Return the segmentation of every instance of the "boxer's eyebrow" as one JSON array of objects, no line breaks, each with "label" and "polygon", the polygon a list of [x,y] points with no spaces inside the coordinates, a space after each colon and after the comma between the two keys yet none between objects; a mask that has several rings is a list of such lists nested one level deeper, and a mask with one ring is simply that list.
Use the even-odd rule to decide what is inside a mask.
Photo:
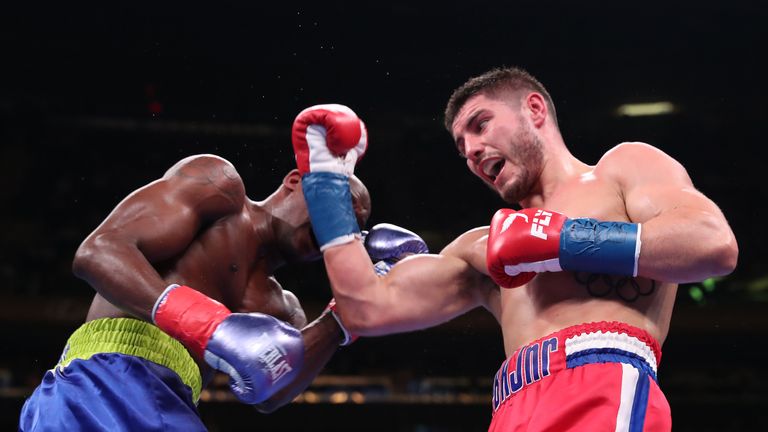
[{"label": "boxer's eyebrow", "polygon": [[[478,116],[485,112],[485,109],[479,109],[471,114],[463,123],[458,124],[459,130],[464,133],[473,125],[476,120]],[[463,150],[464,143],[464,139],[462,136],[454,137],[455,144],[461,156],[466,156]]]},{"label": "boxer's eyebrow", "polygon": [[472,124],[473,125],[479,115],[486,111],[483,109],[481,109],[476,111],[470,115],[465,123],[465,129],[469,128]]}]

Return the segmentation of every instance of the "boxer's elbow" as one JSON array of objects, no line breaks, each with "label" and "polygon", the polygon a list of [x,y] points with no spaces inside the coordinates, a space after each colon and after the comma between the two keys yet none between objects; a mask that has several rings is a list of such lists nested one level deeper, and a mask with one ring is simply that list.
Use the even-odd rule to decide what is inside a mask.
[{"label": "boxer's elbow", "polygon": [[733,234],[729,229],[727,233],[722,233],[717,240],[713,241],[709,248],[707,259],[709,266],[714,276],[722,276],[727,275],[733,272],[737,266],[739,251],[737,242]]},{"label": "boxer's elbow", "polygon": [[95,276],[104,272],[106,267],[117,262],[116,257],[120,248],[118,247],[117,242],[108,235],[103,234],[89,236],[78,248],[73,259],[72,266],[72,271],[74,275],[82,279],[88,280]]},{"label": "boxer's elbow", "polygon": [[73,259],[71,268],[74,275],[82,279],[87,279],[90,274],[94,273],[94,269],[99,267],[102,254],[100,254],[98,248],[92,239],[87,239],[78,248]]},{"label": "boxer's elbow", "polygon": [[734,271],[737,265],[739,250],[735,236],[727,223],[720,218],[713,216],[704,222],[706,235],[701,237],[707,240],[699,243],[701,248],[701,257],[705,268],[711,272],[711,276],[721,276],[729,274]]}]

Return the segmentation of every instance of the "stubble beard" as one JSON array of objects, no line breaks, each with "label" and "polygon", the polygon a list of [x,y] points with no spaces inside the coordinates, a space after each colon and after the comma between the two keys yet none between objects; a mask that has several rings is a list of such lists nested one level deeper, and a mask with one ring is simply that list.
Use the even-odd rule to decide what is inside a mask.
[{"label": "stubble beard", "polygon": [[543,163],[543,147],[539,138],[527,123],[521,122],[524,126],[520,128],[518,134],[510,140],[511,160],[506,163],[512,163],[519,171],[515,179],[504,185],[503,189],[498,191],[499,194],[504,201],[514,204],[519,203],[530,195],[538,179]]}]

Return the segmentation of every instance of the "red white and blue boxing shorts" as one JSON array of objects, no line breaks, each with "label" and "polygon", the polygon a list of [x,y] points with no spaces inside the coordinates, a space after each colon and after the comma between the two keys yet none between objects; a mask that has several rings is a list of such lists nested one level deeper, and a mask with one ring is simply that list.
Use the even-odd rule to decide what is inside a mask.
[{"label": "red white and blue boxing shorts", "polygon": [[504,362],[494,378],[493,389],[493,416],[489,430],[494,432],[527,431],[584,431],[595,432],[606,431],[655,431],[671,431],[671,414],[669,405],[657,383],[657,368],[661,355],[659,343],[646,331],[618,322],[595,322],[569,327],[539,339],[519,349]]}]

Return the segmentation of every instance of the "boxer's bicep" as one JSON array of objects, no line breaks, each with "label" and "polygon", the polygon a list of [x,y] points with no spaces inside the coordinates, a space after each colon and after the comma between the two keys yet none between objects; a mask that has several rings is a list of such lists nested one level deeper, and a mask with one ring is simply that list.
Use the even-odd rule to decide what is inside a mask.
[{"label": "boxer's bicep", "polygon": [[457,238],[436,255],[430,254],[422,254],[409,257],[395,265],[387,276],[382,278],[383,286],[379,291],[380,299],[377,303],[387,306],[380,310],[379,323],[386,330],[406,331],[425,328],[441,324],[479,306],[483,306],[491,310],[492,306],[489,302],[491,285],[485,267],[485,248],[487,237],[487,226],[470,230]]},{"label": "boxer's bicep", "polygon": [[685,168],[675,160],[660,152],[647,151],[634,158],[642,161],[641,166],[633,160],[626,158],[614,168],[629,220],[633,222],[641,223],[675,209],[683,207],[692,209],[706,207],[708,200],[695,189]]},{"label": "boxer's bicep", "polygon": [[639,251],[638,274],[647,278],[680,283],[696,281],[715,275],[727,274],[733,269],[738,251],[734,236],[722,212],[714,202],[695,188],[685,168],[676,160],[657,149],[646,145],[628,144],[605,156],[596,169],[615,179],[623,199],[628,221],[641,224],[641,246]]},{"label": "boxer's bicep", "polygon": [[481,305],[481,298],[473,288],[477,278],[476,273],[467,262],[454,256],[423,254],[408,257],[394,266],[387,276],[381,278],[382,283],[379,290],[375,292],[367,309],[365,328],[359,333],[362,335],[376,335],[403,332],[427,328],[443,323]]},{"label": "boxer's bicep", "polygon": [[386,276],[376,276],[367,253],[359,241],[327,249],[324,253],[324,260],[339,312],[346,327],[352,332],[363,336],[380,335],[421,329],[440,324],[479,306],[486,306],[488,277],[484,273],[484,260],[471,258],[475,255],[484,255],[484,239],[487,229],[477,229],[460,236],[439,254],[421,254],[408,257],[397,263]]}]

